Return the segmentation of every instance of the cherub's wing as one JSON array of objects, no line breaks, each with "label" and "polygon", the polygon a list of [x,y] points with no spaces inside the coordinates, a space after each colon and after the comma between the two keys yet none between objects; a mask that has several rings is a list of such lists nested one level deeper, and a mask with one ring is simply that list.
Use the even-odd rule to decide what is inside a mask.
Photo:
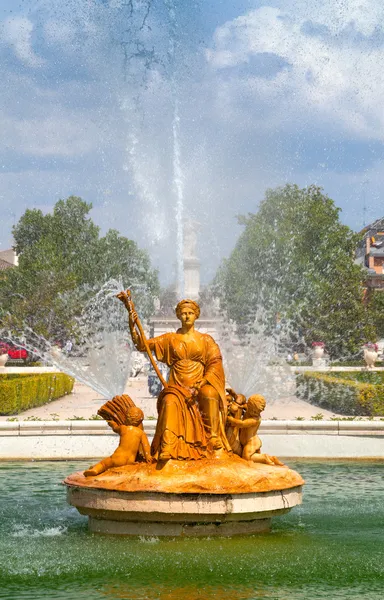
[{"label": "cherub's wing", "polygon": [[126,394],[118,396],[114,396],[113,399],[107,402],[99,409],[97,414],[107,421],[113,421],[120,425],[126,425],[126,413],[128,408],[135,407],[135,404],[131,398]]}]

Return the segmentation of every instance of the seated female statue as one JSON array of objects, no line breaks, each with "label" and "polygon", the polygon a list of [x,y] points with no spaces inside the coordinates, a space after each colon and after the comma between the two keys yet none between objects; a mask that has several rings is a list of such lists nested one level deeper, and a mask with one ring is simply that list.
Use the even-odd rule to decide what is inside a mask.
[{"label": "seated female statue", "polygon": [[[225,390],[225,380],[220,349],[211,336],[196,331],[194,325],[201,312],[198,304],[192,300],[183,300],[176,306],[176,314],[182,325],[175,333],[169,333],[147,340],[149,348],[155,355],[157,360],[167,364],[170,369],[168,383],[159,395],[157,404],[158,418],[156,430],[151,449],[152,454],[157,460],[180,459],[199,459],[221,449],[231,451],[224,429],[227,409]],[[133,342],[138,350],[144,351],[145,347],[135,327],[138,314],[134,311],[129,313],[129,324]]]}]

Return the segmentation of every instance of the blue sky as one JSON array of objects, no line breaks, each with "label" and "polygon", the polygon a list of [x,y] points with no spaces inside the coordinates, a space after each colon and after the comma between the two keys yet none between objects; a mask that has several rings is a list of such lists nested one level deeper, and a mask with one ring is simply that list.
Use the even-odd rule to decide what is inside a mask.
[{"label": "blue sky", "polygon": [[222,258],[228,255],[240,232],[235,215],[255,211],[267,188],[290,182],[320,185],[342,210],[341,220],[356,230],[384,214],[382,191],[384,180],[384,77],[384,8],[380,0],[288,0],[277,2],[198,0],[133,0],[133,15],[126,0],[0,0],[0,64],[2,85],[0,91],[0,202],[1,206],[0,249],[10,246],[12,225],[28,207],[48,211],[58,199],[74,193],[93,203],[92,217],[104,231],[111,226],[148,249],[155,265],[160,267],[163,282],[170,282],[175,261],[176,199],[173,183],[174,151],[172,133],[175,99],[180,113],[180,156],[183,176],[184,214],[201,222],[199,245],[203,279],[209,280]]}]

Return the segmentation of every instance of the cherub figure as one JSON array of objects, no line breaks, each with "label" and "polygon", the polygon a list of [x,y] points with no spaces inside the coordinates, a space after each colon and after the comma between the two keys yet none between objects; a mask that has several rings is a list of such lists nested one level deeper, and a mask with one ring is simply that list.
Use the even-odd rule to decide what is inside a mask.
[{"label": "cherub figure", "polygon": [[249,397],[246,405],[246,409],[242,420],[230,415],[227,418],[227,423],[232,426],[240,429],[239,439],[242,449],[241,455],[244,460],[278,466],[284,466],[276,457],[261,453],[260,451],[262,444],[260,439],[257,434],[261,421],[261,413],[265,408],[266,402],[263,396],[256,394]]},{"label": "cherub figure", "polygon": [[[246,407],[247,400],[243,394],[238,394],[231,388],[226,388],[227,395],[228,411],[228,415],[236,419],[241,420]],[[242,446],[240,442],[239,431],[240,431],[238,426],[231,423],[227,417],[227,419],[225,431],[227,439],[233,452],[239,456],[242,456]]]},{"label": "cherub figure", "polygon": [[141,424],[144,418],[143,410],[135,406],[130,406],[125,411],[125,424],[120,424],[114,420],[108,420],[108,425],[112,428],[114,432],[120,434],[120,439],[119,446],[111,456],[102,460],[84,472],[85,477],[96,476],[113,467],[119,467],[135,463],[139,452],[143,454],[147,464],[152,462],[150,451],[150,446],[146,435]]}]

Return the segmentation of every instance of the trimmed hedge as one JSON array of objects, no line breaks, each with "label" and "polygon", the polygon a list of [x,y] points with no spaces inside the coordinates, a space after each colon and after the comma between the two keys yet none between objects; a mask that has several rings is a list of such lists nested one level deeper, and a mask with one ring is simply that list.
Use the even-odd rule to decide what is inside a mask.
[{"label": "trimmed hedge", "polygon": [[5,373],[0,375],[0,415],[13,415],[34,407],[40,406],[52,401],[72,392],[74,383],[74,379],[63,373],[25,373],[9,374]]},{"label": "trimmed hedge", "polygon": [[306,372],[297,376],[296,383],[297,388],[296,395],[314,405],[325,408],[334,412],[347,415],[370,416],[384,416],[384,382],[381,377],[374,382],[365,382],[359,381],[360,373],[354,379],[352,373],[345,374],[343,373],[328,374],[316,372]]},{"label": "trimmed hedge", "polygon": [[333,372],[332,376],[336,378],[350,381],[351,380],[361,383],[366,383],[376,385],[380,385],[384,384],[384,371],[372,371],[365,370],[361,371],[339,372]]}]

